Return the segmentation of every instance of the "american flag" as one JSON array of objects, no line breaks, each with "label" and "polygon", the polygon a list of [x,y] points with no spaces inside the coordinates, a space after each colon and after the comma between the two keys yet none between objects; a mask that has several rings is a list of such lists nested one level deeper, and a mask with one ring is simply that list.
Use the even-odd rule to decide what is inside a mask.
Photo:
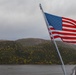
[{"label": "american flag", "polygon": [[[44,13],[49,26],[48,28],[50,35],[50,36],[52,40],[54,36],[54,39],[58,39],[59,38],[64,42],[75,44],[76,44],[76,21],[72,19],[68,18],[62,17],[57,16],[46,13]],[[52,33],[52,34],[51,35],[51,33]],[[52,38],[52,36],[53,36],[53,37]]]}]

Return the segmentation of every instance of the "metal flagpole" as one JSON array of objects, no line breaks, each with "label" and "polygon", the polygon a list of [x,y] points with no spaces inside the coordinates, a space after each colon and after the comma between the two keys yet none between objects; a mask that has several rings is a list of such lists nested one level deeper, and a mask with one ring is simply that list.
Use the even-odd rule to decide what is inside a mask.
[{"label": "metal flagpole", "polygon": [[[52,34],[52,30],[51,33],[53,40],[54,43],[58,54],[61,62],[62,64],[62,68],[64,75],[67,75],[66,72],[63,60],[62,59],[62,58],[57,45],[55,40],[54,39],[53,35]],[[42,7],[40,3],[39,5],[41,10],[43,14],[43,15],[47,28],[49,28],[49,25],[45,15]],[[49,32],[49,31],[48,30],[48,32]],[[50,34],[49,33],[49,35],[50,35]]]}]

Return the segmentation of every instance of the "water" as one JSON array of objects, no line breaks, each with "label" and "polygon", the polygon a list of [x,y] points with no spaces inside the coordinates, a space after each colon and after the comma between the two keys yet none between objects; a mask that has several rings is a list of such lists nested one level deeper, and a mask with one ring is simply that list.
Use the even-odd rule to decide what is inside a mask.
[{"label": "water", "polygon": [[[0,75],[65,75],[63,73],[60,65],[0,65]],[[72,71],[72,69],[76,66],[74,65],[66,65],[65,68],[66,66],[67,75],[70,75]]]}]

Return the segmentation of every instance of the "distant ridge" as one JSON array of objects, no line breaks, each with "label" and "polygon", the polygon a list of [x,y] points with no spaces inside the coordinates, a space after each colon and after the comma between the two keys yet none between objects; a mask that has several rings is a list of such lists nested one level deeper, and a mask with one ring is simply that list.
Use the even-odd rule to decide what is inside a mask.
[{"label": "distant ridge", "polygon": [[[48,40],[37,38],[25,38],[23,39],[19,39],[15,41],[19,43],[23,46],[33,46],[46,43],[49,43],[50,45],[54,43],[50,40]],[[76,49],[76,45],[69,44],[61,41],[56,41],[56,42],[59,47],[63,47],[68,48],[68,47],[74,49]]]},{"label": "distant ridge", "polygon": [[[2,42],[14,42],[19,43],[24,47],[31,46],[35,46],[41,44],[49,43],[51,45],[54,43],[50,40],[47,40],[39,38],[22,38],[24,39],[19,39],[14,41],[10,40],[0,40],[0,44]],[[58,46],[58,47],[62,47],[63,49],[63,47],[66,48],[70,48],[76,50],[76,45],[69,44],[61,41],[56,41],[56,42]]]},{"label": "distant ridge", "polygon": [[21,39],[15,40],[20,43],[24,46],[31,46],[38,45],[39,44],[48,42],[50,40],[46,40],[38,38],[24,38],[26,39]]},{"label": "distant ridge", "polygon": [[[0,40],[0,64],[61,64],[57,53],[55,47],[55,46],[52,41],[38,38],[26,38],[22,39],[19,39],[14,41],[6,40]],[[64,62],[66,64],[76,64],[76,45],[74,45],[66,43],[60,41],[56,41],[61,54]]]}]

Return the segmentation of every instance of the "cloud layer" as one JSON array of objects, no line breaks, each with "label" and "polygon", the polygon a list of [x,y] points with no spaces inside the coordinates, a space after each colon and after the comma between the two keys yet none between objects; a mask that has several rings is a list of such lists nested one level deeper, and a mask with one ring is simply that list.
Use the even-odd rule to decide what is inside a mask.
[{"label": "cloud layer", "polygon": [[76,10],[75,11],[76,7],[76,0],[50,0],[52,1],[48,0],[41,0],[43,1],[39,0],[0,0],[0,39],[7,39],[14,40],[22,38],[31,38],[29,37],[38,38],[44,38],[49,39],[49,35],[44,21],[42,14],[39,8],[39,3],[41,3],[44,9],[44,11],[47,11],[48,12],[56,15],[69,17],[75,19],[76,19],[76,12],[75,14]]}]

